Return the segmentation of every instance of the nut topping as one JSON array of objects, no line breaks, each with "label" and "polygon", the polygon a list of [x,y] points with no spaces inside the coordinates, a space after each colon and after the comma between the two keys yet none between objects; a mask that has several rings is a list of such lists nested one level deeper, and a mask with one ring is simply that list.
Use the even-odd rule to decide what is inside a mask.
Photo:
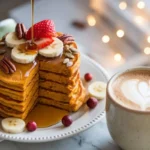
[{"label": "nut topping", "polygon": [[67,67],[71,67],[73,64],[72,60],[71,62],[70,60],[66,65]]},{"label": "nut topping", "polygon": [[65,58],[63,62],[65,64],[69,62],[69,58]]},{"label": "nut topping", "polygon": [[70,51],[71,50],[73,54],[77,54],[78,52],[78,50],[76,48],[72,47],[70,47]]},{"label": "nut topping", "polygon": [[75,57],[70,53],[65,53],[65,56],[68,58],[73,59]]},{"label": "nut topping", "polygon": [[27,31],[27,30],[24,25],[25,24],[19,23],[16,25],[16,29],[15,29],[18,39],[21,39],[25,38]]},{"label": "nut topping", "polygon": [[4,58],[0,61],[0,67],[3,72],[7,74],[11,74],[15,72],[16,70],[16,66],[12,63],[14,62],[10,62],[12,61],[8,58],[6,57],[2,57]]},{"label": "nut topping", "polygon": [[74,42],[74,39],[72,35],[66,34],[62,34],[64,35],[57,37],[65,44],[72,44],[70,43]]}]

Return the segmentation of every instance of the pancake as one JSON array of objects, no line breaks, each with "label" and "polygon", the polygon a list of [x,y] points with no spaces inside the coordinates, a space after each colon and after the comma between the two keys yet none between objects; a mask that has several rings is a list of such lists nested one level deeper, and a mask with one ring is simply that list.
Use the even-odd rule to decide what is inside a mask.
[{"label": "pancake", "polygon": [[[39,65],[38,61],[34,61],[33,63],[27,64],[21,64],[17,63],[12,60],[11,60],[14,64],[16,67],[16,72],[15,72],[12,74],[8,74],[4,73],[1,69],[0,72],[0,86],[8,88],[14,90],[20,91],[24,91],[27,87],[31,81],[37,73],[38,71]],[[10,56],[10,54],[11,50],[9,49],[6,55],[8,55],[9,58]],[[0,55],[0,59],[1,58],[4,56]]]},{"label": "pancake", "polygon": [[76,95],[77,95],[79,90],[80,90],[79,86],[80,82],[79,81],[76,85],[76,87],[73,91],[68,94],[66,94],[59,92],[49,90],[41,88],[39,90],[39,97],[43,97],[51,99],[54,99],[55,101],[68,102],[72,100],[73,99],[75,99]]},{"label": "pancake", "polygon": [[61,84],[56,82],[50,81],[46,81],[40,80],[40,83],[39,84],[41,88],[48,89],[49,91],[53,91],[69,94],[70,92],[77,91],[75,90],[79,87],[77,87],[79,80],[80,82],[79,74],[78,77],[76,80],[74,85],[69,84],[67,85]]},{"label": "pancake", "polygon": [[74,54],[75,58],[71,61],[73,61],[73,65],[70,67],[66,67],[65,63],[64,65],[63,62],[65,58],[64,53],[61,57],[53,58],[55,59],[46,58],[41,56],[39,57],[40,61],[40,71],[46,71],[55,73],[69,77],[73,75],[78,70],[80,66],[80,53],[79,53],[75,55]]},{"label": "pancake", "polygon": [[0,87],[0,94],[5,95],[3,96],[9,97],[15,100],[20,101],[25,101],[26,98],[30,92],[32,88],[38,80],[39,79],[39,75],[38,74],[33,78],[32,83],[30,80],[30,83],[26,88],[24,91],[17,91],[5,88],[6,87]]},{"label": "pancake", "polygon": [[79,71],[75,72],[72,76],[68,77],[63,75],[58,74],[46,71],[39,71],[40,79],[43,80],[51,81],[52,80],[54,82],[60,83],[65,85],[70,84],[70,85],[74,85],[79,74]]},{"label": "pancake", "polygon": [[33,108],[36,104],[38,100],[38,90],[34,95],[32,99],[28,105],[26,110],[24,112],[20,112],[16,110],[9,108],[1,104],[0,107],[0,116],[3,117],[15,117],[23,119],[25,119],[28,114]]},{"label": "pancake", "polygon": [[8,98],[2,95],[0,95],[0,104],[1,104],[7,107],[12,108],[15,110],[19,111],[20,112],[24,112],[30,102],[31,100],[32,102],[32,99],[35,94],[35,92],[39,91],[38,90],[38,88],[39,86],[37,81],[26,98],[27,99],[23,102],[19,102],[15,100],[11,99]]},{"label": "pancake", "polygon": [[42,97],[39,97],[39,101],[40,103],[53,106],[63,109],[70,111],[77,111],[85,102],[86,101],[85,96],[85,90],[82,85],[79,87],[79,92],[76,96],[76,99],[73,101],[67,102],[69,103],[64,103],[60,101],[57,101],[55,100]]}]

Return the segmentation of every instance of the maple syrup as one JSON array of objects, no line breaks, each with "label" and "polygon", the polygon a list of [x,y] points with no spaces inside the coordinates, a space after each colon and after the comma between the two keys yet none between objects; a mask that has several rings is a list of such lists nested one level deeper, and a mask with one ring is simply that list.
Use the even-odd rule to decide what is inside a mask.
[{"label": "maple syrup", "polygon": [[69,114],[69,112],[61,109],[50,106],[45,105],[41,104],[37,104],[34,109],[30,112],[25,120],[26,124],[27,123],[30,121],[35,121],[37,124],[38,128],[42,128],[47,127],[54,125],[59,122],[61,121],[61,120],[64,116]]},{"label": "maple syrup", "polygon": [[20,44],[18,47],[18,49],[21,53],[25,53],[30,55],[34,54],[33,55],[37,53],[38,53],[38,48],[36,44],[31,42],[27,42],[27,43]]},{"label": "maple syrup", "polygon": [[19,45],[18,50],[19,48],[20,52],[28,54],[36,54],[38,52],[38,48],[34,41],[34,31],[33,27],[34,23],[34,0],[31,0],[31,23],[32,21],[31,25],[32,23],[31,30],[31,42],[27,42]]},{"label": "maple syrup", "polygon": [[[51,106],[39,104],[37,104],[34,109],[30,112],[25,120],[26,124],[27,123],[30,121],[35,121],[37,124],[39,128],[49,127],[50,126],[54,125],[59,122],[60,122],[60,121],[64,116],[69,114],[69,112],[68,111],[57,108]],[[34,19],[34,0],[31,0],[32,9],[31,13],[32,11],[32,26],[31,31],[32,35],[32,39],[31,43],[27,43],[30,45],[22,45],[24,44],[20,45],[21,52],[23,50],[25,50],[25,52],[31,52],[29,53],[36,52],[36,48],[37,48],[36,44],[34,44],[34,33],[33,29]]]},{"label": "maple syrup", "polygon": [[32,21],[31,33],[32,43],[34,43],[34,32],[33,28],[34,22],[34,0],[31,0],[31,13],[32,11],[31,15]]}]

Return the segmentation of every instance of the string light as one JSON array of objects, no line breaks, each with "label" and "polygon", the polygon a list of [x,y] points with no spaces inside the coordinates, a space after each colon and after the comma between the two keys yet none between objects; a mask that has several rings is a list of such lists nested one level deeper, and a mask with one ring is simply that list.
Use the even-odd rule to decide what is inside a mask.
[{"label": "string light", "polygon": [[123,30],[119,29],[116,33],[116,35],[120,38],[122,38],[124,35],[125,34]]},{"label": "string light", "polygon": [[145,7],[145,3],[143,1],[139,1],[137,4],[137,7],[140,9],[144,9]]},{"label": "string light", "polygon": [[135,22],[138,24],[142,24],[144,20],[143,17],[140,16],[136,16],[135,18]]},{"label": "string light", "polygon": [[114,55],[114,60],[118,62],[120,62],[122,58],[121,54],[117,53]]},{"label": "string light", "polygon": [[150,43],[150,36],[147,37],[147,42]]},{"label": "string light", "polygon": [[127,3],[123,1],[119,3],[119,7],[121,10],[125,10],[127,7]]},{"label": "string light", "polygon": [[102,42],[107,43],[110,41],[110,37],[108,35],[104,35],[102,38]]},{"label": "string light", "polygon": [[91,26],[95,26],[96,24],[96,20],[94,16],[92,15],[88,15],[87,17],[87,21],[90,27]]},{"label": "string light", "polygon": [[146,55],[150,55],[150,47],[146,47],[144,50],[144,52]]}]

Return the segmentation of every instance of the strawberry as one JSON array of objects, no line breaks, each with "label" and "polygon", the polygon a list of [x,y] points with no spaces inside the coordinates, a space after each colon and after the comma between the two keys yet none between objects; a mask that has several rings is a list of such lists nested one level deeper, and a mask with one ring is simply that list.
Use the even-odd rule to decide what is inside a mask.
[{"label": "strawberry", "polygon": [[51,44],[51,42],[52,44],[54,40],[51,38],[42,38],[40,39],[35,41],[36,45],[37,45],[38,49],[41,49]]},{"label": "strawberry", "polygon": [[[47,38],[49,38],[55,35],[55,26],[53,21],[51,20],[44,20],[40,22],[39,22],[35,24],[34,24],[33,28],[34,34],[34,39]],[[32,26],[27,32],[26,39],[29,40],[31,39],[32,35],[31,36],[32,32]]]}]

